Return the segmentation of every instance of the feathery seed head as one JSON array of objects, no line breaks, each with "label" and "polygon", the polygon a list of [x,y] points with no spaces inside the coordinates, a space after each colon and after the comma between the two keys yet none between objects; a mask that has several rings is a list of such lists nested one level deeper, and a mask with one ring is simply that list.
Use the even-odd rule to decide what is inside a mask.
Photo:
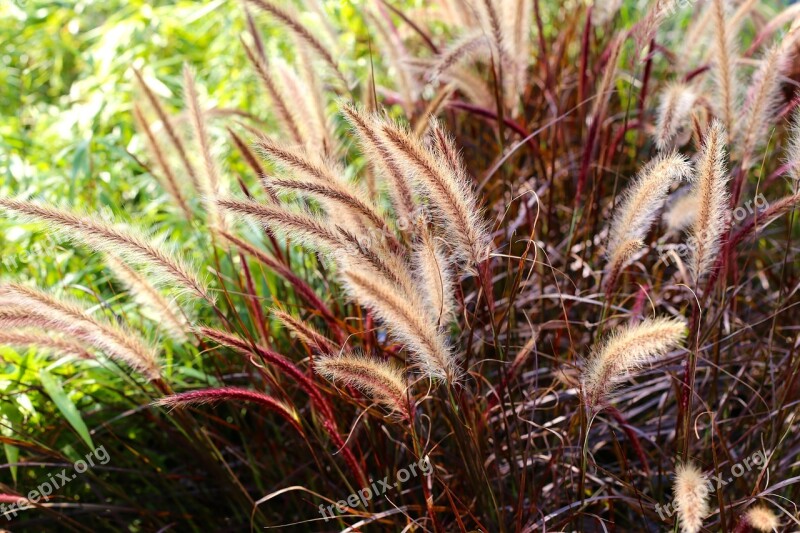
[{"label": "feathery seed head", "polygon": [[333,383],[339,382],[356,388],[368,396],[386,406],[394,413],[398,413],[404,418],[408,419],[410,414],[407,393],[407,387],[401,370],[392,364],[351,352],[341,355],[318,358],[315,363],[315,370]]},{"label": "feathery seed head", "polygon": [[663,92],[657,113],[656,130],[655,136],[658,149],[662,151],[668,149],[671,144],[681,144],[689,139],[679,139],[682,129],[691,134],[690,121],[690,114],[697,98],[695,91],[689,85],[678,83],[673,83]]},{"label": "feathery seed head", "polygon": [[748,524],[754,529],[761,532],[767,533],[775,531],[779,528],[780,522],[778,518],[770,509],[763,505],[762,504],[749,508],[745,516]]},{"label": "feathery seed head", "polygon": [[624,326],[608,337],[599,350],[586,362],[582,378],[584,401],[591,410],[599,408],[618,384],[633,371],[662,357],[670,350],[677,347],[686,334],[686,324],[682,318],[659,318],[645,320],[638,324],[630,326]]},{"label": "feathery seed head", "polygon": [[680,526],[682,533],[698,533],[702,526],[703,520],[709,511],[707,502],[709,491],[708,482],[697,467],[688,463],[677,466],[673,488]]},{"label": "feathery seed head", "polygon": [[720,247],[720,242],[726,227],[726,217],[729,201],[729,195],[727,189],[728,175],[725,163],[725,149],[726,137],[724,128],[719,121],[714,121],[706,134],[701,152],[692,193],[697,199],[697,213],[690,231],[693,244],[690,262],[695,283],[709,271],[715,260]]},{"label": "feathery seed head", "polygon": [[616,209],[611,225],[607,255],[612,266],[620,266],[625,256],[630,257],[635,250],[631,250],[632,243],[643,242],[665,200],[671,186],[676,182],[690,176],[691,166],[685,157],[674,152],[656,158],[640,171],[633,184],[626,192],[620,204]]},{"label": "feathery seed head", "polygon": [[120,225],[112,225],[98,216],[80,215],[45,204],[10,198],[0,198],[0,207],[24,220],[36,221],[45,223],[50,231],[72,241],[81,243],[97,251],[114,254],[126,261],[140,266],[152,276],[157,285],[165,285],[183,294],[187,293],[213,303],[213,297],[209,294],[207,286],[184,260],[167,249],[159,239],[155,239],[134,228]]}]

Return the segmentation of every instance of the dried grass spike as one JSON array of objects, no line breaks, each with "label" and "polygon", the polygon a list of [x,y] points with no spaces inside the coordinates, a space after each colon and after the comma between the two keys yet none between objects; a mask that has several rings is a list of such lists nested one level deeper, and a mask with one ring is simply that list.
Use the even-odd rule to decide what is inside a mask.
[{"label": "dried grass spike", "polygon": [[407,395],[407,386],[400,369],[389,363],[354,353],[348,353],[338,356],[330,356],[318,359],[314,366],[316,371],[330,381],[354,387],[391,410],[392,412],[401,414],[403,418],[410,419],[409,402]]},{"label": "dried grass spike", "polygon": [[320,333],[314,328],[303,321],[283,311],[274,308],[271,313],[288,329],[293,332],[308,346],[314,348],[317,353],[331,353],[336,351],[336,347],[332,341]]},{"label": "dried grass spike", "polygon": [[627,243],[639,241],[643,242],[665,200],[671,186],[676,182],[689,176],[691,172],[691,167],[686,158],[676,153],[658,157],[642,169],[616,209],[611,225],[607,254],[611,265],[619,265],[621,252],[628,249]]},{"label": "dried grass spike", "polygon": [[439,152],[433,152],[414,138],[405,128],[387,121],[376,121],[375,127],[379,128],[381,140],[387,151],[399,166],[404,169],[414,180],[419,189],[429,197],[432,205],[441,216],[445,224],[449,240],[453,243],[454,255],[470,267],[474,267],[486,258],[489,250],[489,239],[485,223],[481,216],[476,197],[457,156],[455,160],[458,168],[453,168],[455,150],[450,139],[436,121],[431,124],[431,136]]},{"label": "dried grass spike", "polygon": [[169,284],[180,292],[190,293],[209,302],[215,301],[208,291],[206,283],[190,267],[183,259],[175,255],[160,242],[133,228],[111,225],[98,217],[87,215],[79,215],[44,204],[10,198],[0,198],[0,206],[24,220],[44,222],[50,230],[72,241],[79,242],[101,252],[113,254],[130,263],[142,266],[149,273],[156,277],[156,284]]},{"label": "dried grass spike", "polygon": [[702,527],[703,520],[709,511],[707,502],[708,496],[708,482],[697,467],[691,464],[682,464],[677,467],[675,479],[673,488],[680,526],[682,533],[698,533]]},{"label": "dried grass spike", "polygon": [[448,346],[445,338],[438,329],[435,322],[424,310],[424,304],[412,295],[406,295],[398,291],[395,286],[371,275],[351,269],[343,273],[347,287],[353,296],[376,314],[394,338],[406,345],[414,359],[428,376],[452,382],[458,379],[458,368],[455,357]]},{"label": "dried grass spike", "polygon": [[780,526],[780,522],[778,518],[770,509],[763,505],[762,504],[749,508],[745,516],[747,523],[755,530],[766,533],[777,531]]},{"label": "dried grass spike", "polygon": [[587,362],[583,372],[582,381],[584,400],[591,410],[599,408],[618,384],[633,371],[646,364],[653,362],[678,345],[686,334],[686,325],[683,319],[675,318],[646,319],[637,325],[623,327],[608,337],[601,347]]},{"label": "dried grass spike", "polygon": [[224,217],[220,214],[216,201],[220,193],[220,173],[217,162],[211,152],[211,146],[204,115],[200,105],[195,83],[194,74],[188,65],[184,64],[183,72],[184,88],[186,104],[188,108],[195,138],[204,164],[204,171],[199,179],[200,191],[203,197],[203,201],[208,213],[208,223],[213,231],[226,230]]},{"label": "dried grass spike", "polygon": [[186,342],[188,338],[187,333],[190,327],[182,311],[174,302],[167,299],[144,277],[122,261],[112,255],[106,255],[106,262],[116,277],[126,286],[136,300],[149,315],[175,341],[181,343]]},{"label": "dried grass spike", "polygon": [[277,5],[270,0],[245,0],[256,7],[268,13],[277,19],[293,34],[328,65],[345,87],[349,86],[347,81],[339,69],[337,64],[329,48],[318,39],[304,26],[299,21],[297,15],[293,12]]},{"label": "dried grass spike", "polygon": [[655,137],[658,150],[666,150],[673,142],[682,128],[686,127],[690,132],[690,113],[698,96],[692,88],[684,84],[674,83],[667,88],[662,95],[657,116]]},{"label": "dried grass spike", "polygon": [[711,10],[714,28],[713,60],[714,64],[712,70],[716,87],[717,102],[725,129],[730,132],[734,130],[736,123],[735,116],[738,106],[736,70],[736,62],[735,29],[728,22],[728,17],[725,0],[712,0]]},{"label": "dried grass spike", "polygon": [[70,300],[57,298],[37,289],[18,284],[0,285],[0,323],[7,327],[32,327],[60,332],[73,337],[103,352],[109,357],[123,362],[152,379],[160,378],[160,371],[157,359],[157,351],[138,335],[116,324],[91,316],[86,309],[77,303]]},{"label": "dried grass spike", "polygon": [[725,164],[725,131],[720,121],[715,121],[707,132],[701,153],[692,194],[697,197],[698,207],[694,223],[690,229],[691,255],[690,261],[694,282],[699,281],[710,269],[720,248],[721,239],[726,227],[726,215],[729,203],[729,195],[727,189],[728,176]]}]

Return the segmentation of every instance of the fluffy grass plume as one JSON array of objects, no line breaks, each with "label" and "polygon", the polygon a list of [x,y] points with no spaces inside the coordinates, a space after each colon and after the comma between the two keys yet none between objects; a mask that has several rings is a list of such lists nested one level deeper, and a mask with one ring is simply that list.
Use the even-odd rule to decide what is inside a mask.
[{"label": "fluffy grass plume", "polygon": [[442,220],[455,256],[471,266],[475,266],[484,260],[488,252],[489,240],[485,223],[481,216],[477,199],[460,161],[456,158],[457,168],[453,168],[451,141],[438,124],[432,124],[431,131],[433,142],[437,149],[432,151],[419,141],[407,130],[398,124],[373,117],[373,126],[379,134],[386,151],[413,181],[420,192],[428,197],[432,207]]},{"label": "fluffy grass plume", "polygon": [[200,104],[197,92],[194,73],[186,63],[183,68],[183,82],[184,96],[189,113],[193,132],[203,163],[203,170],[199,180],[200,192],[203,198],[204,205],[208,213],[208,223],[212,230],[225,230],[225,221],[218,208],[216,201],[220,193],[221,181],[219,166],[211,150],[211,141],[209,136],[204,114]]},{"label": "fluffy grass plume", "polygon": [[[67,355],[87,359],[91,358],[86,346],[77,341],[65,336],[38,331],[24,329],[20,330],[6,329],[0,332],[0,345],[19,347],[34,347],[38,350],[42,350],[46,352],[52,352],[58,355]],[[0,325],[5,325],[3,320],[11,315],[3,313],[0,309]],[[20,319],[25,312],[19,308]],[[35,323],[35,317],[31,316],[32,322],[28,323]]]},{"label": "fluffy grass plume", "polygon": [[679,83],[673,83],[663,91],[657,112],[655,140],[659,150],[666,150],[672,145],[682,128],[689,126],[689,118],[693,107],[697,99],[697,95],[693,88],[685,84]]},{"label": "fluffy grass plume", "polygon": [[726,215],[729,203],[729,195],[727,189],[728,175],[725,163],[725,147],[726,137],[724,128],[719,121],[715,121],[709,129],[705,137],[697,169],[692,193],[697,199],[697,213],[690,230],[691,253],[690,262],[693,277],[696,283],[709,271],[718,253],[726,224]]},{"label": "fluffy grass plume", "polygon": [[791,132],[785,154],[785,161],[788,170],[787,175],[796,181],[796,187],[800,185],[800,109],[794,111],[791,128]]},{"label": "fluffy grass plume", "polygon": [[155,286],[149,282],[146,278],[112,255],[106,255],[106,263],[117,279],[123,283],[130,292],[136,302],[141,305],[147,315],[158,323],[159,327],[165,331],[171,338],[180,343],[186,342],[188,338],[187,333],[190,327],[181,309],[172,301],[163,296]]},{"label": "fluffy grass plume", "polygon": [[749,508],[745,515],[745,519],[748,525],[757,531],[767,533],[777,531],[780,526],[780,522],[778,518],[770,509],[763,505],[759,505]]},{"label": "fluffy grass plume", "polygon": [[757,71],[753,77],[744,112],[744,120],[739,131],[738,140],[741,153],[742,165],[746,167],[752,163],[752,155],[767,142],[766,134],[771,124],[782,98],[780,83],[780,77],[787,64],[787,58],[781,45],[775,45],[766,52]]},{"label": "fluffy grass plume", "polygon": [[270,0],[245,0],[257,8],[271,15],[283,24],[285,28],[291,32],[299,41],[303,43],[317,56],[325,62],[335,74],[341,82],[343,86],[348,87],[347,81],[340,70],[332,54],[329,46],[327,46],[316,37],[299,21],[299,17],[294,11],[278,5]]},{"label": "fluffy grass plume", "polygon": [[171,143],[177,152],[183,166],[190,179],[195,190],[199,190],[199,181],[194,167],[189,158],[185,147],[168,114],[161,103],[159,99],[145,81],[143,76],[138,69],[133,69],[136,80],[143,91],[150,105],[157,115]]},{"label": "fluffy grass plume", "polygon": [[700,470],[692,464],[687,463],[677,466],[673,489],[679,522],[682,533],[697,533],[702,529],[703,520],[709,511],[708,504],[708,485]]},{"label": "fluffy grass plume", "polygon": [[607,253],[610,271],[618,270],[630,255],[635,252],[633,243],[641,243],[655,220],[671,186],[676,182],[690,175],[691,167],[686,158],[676,153],[660,156],[645,167],[639,174],[632,185],[626,192],[620,204],[616,208],[614,217],[611,224]]},{"label": "fluffy grass plume", "polygon": [[686,324],[682,318],[660,318],[645,320],[636,325],[623,327],[608,337],[601,347],[587,362],[583,371],[582,382],[585,403],[591,409],[596,409],[609,396],[616,386],[633,371],[663,356],[670,350],[677,347],[686,334]]},{"label": "fluffy grass plume", "polygon": [[487,38],[486,34],[481,30],[475,30],[465,34],[451,44],[438,56],[430,74],[430,79],[435,82],[445,73],[457,66],[470,59],[487,55],[490,50],[490,42]]},{"label": "fluffy grass plume", "polygon": [[736,124],[736,115],[738,107],[737,91],[735,29],[729,22],[725,0],[712,0],[711,8],[714,36],[714,41],[712,46],[713,76],[715,85],[716,103],[725,128],[729,132],[734,131]]},{"label": "fluffy grass plume", "polygon": [[346,285],[353,296],[377,315],[392,336],[405,345],[410,351],[415,362],[419,364],[425,374],[430,377],[452,382],[458,380],[458,369],[456,360],[447,342],[445,335],[438,329],[436,320],[425,311],[426,307],[421,299],[412,294],[403,294],[394,286],[362,269],[351,269],[343,273]]},{"label": "fluffy grass plume", "polygon": [[50,231],[54,232],[67,239],[84,244],[98,251],[115,255],[126,261],[140,266],[153,276],[158,284],[163,284],[175,289],[182,293],[188,293],[210,302],[213,301],[206,284],[187,262],[167,249],[162,243],[133,228],[110,224],[98,217],[90,215],[80,215],[45,204],[10,198],[0,198],[0,207],[24,220],[36,221],[45,223]]},{"label": "fluffy grass plume", "polygon": [[337,350],[332,341],[327,338],[305,322],[283,311],[273,308],[272,313],[288,330],[292,332],[307,345],[319,353],[330,353]]},{"label": "fluffy grass plume", "polygon": [[187,220],[191,220],[192,216],[191,211],[184,196],[177,178],[171,168],[166,155],[155,137],[149,124],[141,109],[138,105],[134,105],[133,112],[135,121],[144,135],[147,146],[163,175],[163,185],[179,206]]},{"label": "fluffy grass plume", "polygon": [[422,230],[420,240],[414,252],[415,270],[418,278],[421,282],[421,291],[426,304],[431,315],[436,317],[439,324],[447,323],[452,316],[455,307],[453,290],[454,282],[447,255],[441,243],[428,230]]},{"label": "fluffy grass plume", "polygon": [[341,215],[335,208],[344,209],[350,218],[357,220],[362,219],[377,228],[390,232],[385,220],[369,199],[365,198],[358,188],[341,180],[337,175],[337,171],[318,159],[301,150],[292,149],[265,137],[260,137],[255,144],[266,157],[295,176],[295,179],[265,178],[265,183],[280,190],[291,190],[320,199],[329,205],[329,211]]},{"label": "fluffy grass plume", "polygon": [[412,191],[399,164],[391,158],[387,149],[381,142],[374,125],[372,118],[354,105],[343,102],[340,107],[343,115],[353,129],[363,152],[369,161],[387,183],[394,209],[398,218],[408,223],[412,223],[415,209],[415,203]]},{"label": "fluffy grass plume", "polygon": [[157,378],[161,376],[157,358],[157,351],[140,336],[112,322],[91,316],[83,306],[71,300],[57,298],[40,290],[17,284],[0,284],[0,324],[7,328],[20,328],[31,327],[58,332],[75,338],[97,349],[113,359],[121,361],[150,379]]},{"label": "fluffy grass plume", "polygon": [[347,353],[337,356],[330,356],[317,359],[314,366],[315,370],[331,382],[354,387],[369,397],[385,406],[394,413],[399,413],[403,418],[410,419],[409,402],[407,395],[407,387],[401,370],[392,364],[359,354],[351,353]]}]

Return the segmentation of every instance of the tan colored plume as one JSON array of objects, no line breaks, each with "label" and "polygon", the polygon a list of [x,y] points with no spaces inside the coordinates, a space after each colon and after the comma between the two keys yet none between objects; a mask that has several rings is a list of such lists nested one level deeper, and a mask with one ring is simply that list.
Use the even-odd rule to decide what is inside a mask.
[{"label": "tan colored plume", "polygon": [[725,163],[725,147],[726,137],[724,128],[719,121],[715,121],[709,129],[705,137],[696,172],[692,193],[697,199],[698,204],[696,217],[690,229],[690,246],[691,252],[690,263],[693,277],[696,282],[708,273],[717,256],[726,227],[726,215],[729,204],[729,195],[727,190],[728,174]]},{"label": "tan colored plume", "polygon": [[182,293],[187,293],[213,303],[206,284],[187,262],[167,249],[163,243],[146,235],[140,231],[130,227],[110,224],[98,217],[89,215],[80,215],[45,204],[10,198],[0,198],[0,206],[24,220],[36,221],[45,223],[50,231],[54,232],[67,239],[84,244],[97,251],[113,254],[127,262],[141,267],[152,276],[156,285],[165,285]]},{"label": "tan colored plume", "polygon": [[586,362],[582,375],[582,385],[585,404],[592,410],[599,409],[619,383],[628,377],[631,372],[655,361],[680,344],[686,333],[686,325],[684,320],[679,318],[646,319],[637,325],[624,326],[607,338],[601,347]]},{"label": "tan colored plume", "polygon": [[173,301],[169,300],[152,284],[144,277],[122,261],[112,255],[106,255],[106,263],[117,279],[122,282],[130,292],[134,299],[143,309],[145,314],[157,323],[171,338],[180,343],[186,342],[188,338],[187,333],[191,328],[182,311]]},{"label": "tan colored plume", "polygon": [[160,371],[157,359],[157,351],[138,335],[112,322],[91,316],[86,308],[74,301],[62,298],[57,298],[40,290],[17,284],[0,284],[0,324],[5,328],[21,328],[32,327],[49,331],[57,331],[68,336],[72,336],[104,353],[110,358],[121,361],[151,379],[160,378]]},{"label": "tan colored plume", "polygon": [[369,397],[385,406],[393,412],[399,414],[404,418],[408,419],[410,415],[406,384],[401,370],[392,364],[359,354],[351,353],[346,353],[341,355],[318,358],[314,366],[315,370],[331,382],[354,387]]},{"label": "tan colored plume", "polygon": [[611,223],[607,253],[610,271],[618,270],[630,256],[637,251],[633,247],[633,243],[642,243],[661,209],[671,186],[690,175],[691,167],[686,158],[676,153],[657,157],[642,169],[634,181],[625,193],[621,202],[615,209],[615,213]]},{"label": "tan colored plume", "polygon": [[763,505],[759,505],[749,508],[745,516],[745,517],[748,524],[757,531],[768,533],[775,531],[777,531],[780,526],[780,522],[778,518],[770,509]]},{"label": "tan colored plume", "polygon": [[677,141],[678,135],[682,128],[690,129],[690,113],[697,99],[697,95],[693,88],[685,84],[679,83],[673,83],[666,88],[662,94],[657,114],[655,140],[659,150],[666,150]]},{"label": "tan colored plume", "polygon": [[679,522],[682,533],[697,533],[702,529],[703,520],[709,512],[708,503],[708,482],[697,467],[688,463],[677,466],[673,489]]}]

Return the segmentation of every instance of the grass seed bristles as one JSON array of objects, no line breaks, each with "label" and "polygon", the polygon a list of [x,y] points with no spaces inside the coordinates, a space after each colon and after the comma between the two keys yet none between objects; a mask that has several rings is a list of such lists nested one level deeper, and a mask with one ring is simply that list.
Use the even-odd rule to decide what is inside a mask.
[{"label": "grass seed bristles", "polygon": [[290,237],[312,248],[321,248],[327,250],[334,250],[342,243],[342,239],[336,230],[336,226],[332,227],[320,218],[299,212],[293,212],[281,207],[262,204],[251,200],[231,198],[221,198],[218,202],[220,207],[237,215],[249,218],[260,223],[270,230],[277,229],[285,233]]},{"label": "grass seed bristles", "polygon": [[226,198],[219,201],[222,208],[238,215],[250,218],[260,223],[269,229],[282,231],[288,236],[313,249],[320,249],[335,255],[336,260],[348,262],[348,259],[365,260],[381,274],[400,288],[404,289],[411,285],[405,281],[407,267],[400,269],[396,255],[381,248],[375,248],[371,241],[362,243],[356,235],[317,217],[251,201]]},{"label": "grass seed bristles", "polygon": [[323,154],[330,157],[339,152],[338,139],[331,136],[331,128],[326,111],[326,94],[318,72],[313,63],[312,51],[301,41],[298,45],[298,53],[296,57],[296,63],[305,86],[304,101],[308,108],[308,114],[312,119],[309,125],[309,130],[313,132],[314,139]]},{"label": "grass seed bristles", "polygon": [[462,36],[454,42],[436,58],[435,63],[430,72],[429,78],[432,82],[436,82],[445,73],[468,60],[478,57],[490,51],[490,42],[482,30],[476,30]]},{"label": "grass seed bristles", "polygon": [[331,68],[344,87],[348,87],[348,82],[340,70],[329,48],[319,40],[306,28],[299,21],[297,15],[289,10],[279,6],[269,0],[245,0],[256,7],[268,13],[281,22],[295,37],[301,41]]},{"label": "grass seed bristles", "polygon": [[375,130],[371,117],[351,104],[344,103],[340,106],[342,113],[355,132],[365,156],[383,178],[387,181],[392,202],[398,219],[404,220],[406,224],[411,224],[414,220],[414,212],[416,208],[412,192],[399,165],[391,157],[388,151],[382,144]]},{"label": "grass seed bristles", "polygon": [[[349,212],[348,220],[367,220],[369,225],[382,230],[390,231],[385,220],[377,212],[370,202],[341,183],[332,183],[309,181],[303,181],[283,178],[265,177],[264,182],[267,187],[276,192],[285,191],[291,191],[312,197],[328,205],[327,209],[331,215],[335,214],[338,218],[343,214],[330,205],[332,203]],[[352,230],[360,230],[362,227],[357,227]]]},{"label": "grass seed bristles", "polygon": [[190,327],[181,309],[173,302],[164,297],[146,278],[112,255],[106,255],[106,262],[116,278],[124,284],[130,292],[134,299],[157,324],[174,340],[180,343],[186,342],[188,338],[187,333]]},{"label": "grass seed bristles", "polygon": [[770,509],[763,505],[759,505],[749,508],[745,515],[745,519],[748,525],[758,532],[768,533],[777,531],[780,526],[780,522],[777,516]]},{"label": "grass seed bristles", "polygon": [[34,327],[42,329],[58,331],[74,337],[104,353],[109,357],[123,362],[150,379],[155,379],[161,376],[157,360],[157,351],[141,337],[114,323],[91,316],[84,307],[73,301],[56,298],[42,291],[17,284],[0,285],[0,323],[7,327]]},{"label": "grass seed bristles", "polygon": [[210,302],[214,301],[208,291],[206,284],[190,267],[183,259],[173,254],[160,242],[133,228],[110,224],[98,217],[89,215],[79,215],[44,204],[9,198],[0,198],[0,206],[24,220],[36,221],[45,223],[50,231],[55,232],[67,239],[84,244],[97,251],[113,254],[130,263],[141,266],[147,272],[156,277],[156,285],[165,284],[183,293],[188,293]]},{"label": "grass seed bristles", "polygon": [[737,96],[736,62],[735,29],[728,22],[728,17],[725,0],[712,0],[711,10],[714,29],[714,43],[712,48],[714,81],[716,86],[717,102],[722,120],[726,131],[732,132],[736,126],[735,115],[738,107]]},{"label": "grass seed bristles", "polygon": [[191,221],[192,217],[191,211],[182,192],[175,176],[168,162],[166,157],[154,135],[141,109],[138,105],[134,105],[133,112],[134,118],[140,129],[144,134],[147,146],[149,150],[162,172],[164,179],[164,186],[183,212],[186,219]]},{"label": "grass seed bristles", "polygon": [[255,391],[234,387],[220,387],[222,388],[204,389],[180,393],[160,398],[153,403],[156,405],[171,408],[181,408],[216,403],[221,401],[244,402],[257,403],[278,414],[302,433],[299,416],[294,410],[284,403],[275,399],[268,395]]},{"label": "grass seed bristles", "polygon": [[273,308],[272,313],[283,325],[317,353],[331,353],[337,351],[337,348],[332,341],[320,333],[314,328],[303,321],[283,311]]},{"label": "grass seed bristles", "polygon": [[343,273],[346,286],[354,298],[375,313],[388,330],[390,334],[409,349],[415,362],[419,364],[426,375],[450,382],[458,380],[458,371],[455,358],[447,344],[446,338],[437,328],[435,319],[423,311],[425,307],[418,297],[412,294],[404,294],[398,291],[395,286],[379,278],[351,268]]},{"label": "grass seed bristles", "polygon": [[766,143],[765,134],[770,125],[782,98],[780,84],[780,77],[787,63],[783,48],[778,44],[767,51],[758,69],[753,78],[749,96],[744,113],[744,121],[739,132],[739,143],[742,166],[747,169],[752,162],[753,153]]},{"label": "grass seed bristles", "polygon": [[330,356],[317,359],[314,366],[316,371],[334,384],[339,383],[356,388],[369,397],[385,406],[394,413],[398,413],[405,419],[410,419],[409,400],[407,394],[407,387],[401,370],[392,364],[362,355],[351,353],[346,353],[338,356]]},{"label": "grass seed bristles", "polygon": [[685,84],[673,83],[663,92],[658,110],[655,135],[656,145],[662,151],[668,149],[675,139],[682,128],[690,129],[690,113],[698,96],[693,89]]},{"label": "grass seed bristles", "polygon": [[[410,174],[417,185],[429,198],[433,206],[441,215],[456,257],[471,266],[479,264],[487,257],[489,241],[484,222],[481,218],[476,197],[465,177],[465,173],[453,168],[448,153],[433,153],[417,140],[406,129],[387,121],[375,120],[374,127],[378,128],[382,142],[398,165]],[[444,134],[437,124],[431,126],[431,133],[438,144]]]},{"label": "grass seed bristles", "polygon": [[208,223],[212,230],[225,230],[225,219],[219,212],[216,202],[220,192],[220,173],[217,162],[211,151],[211,146],[204,115],[200,105],[195,83],[194,74],[186,63],[183,69],[184,94],[190,117],[195,139],[202,157],[204,171],[199,179],[200,191],[203,197],[203,201],[208,213]]},{"label": "grass seed bristles", "polygon": [[387,64],[392,68],[392,72],[402,99],[403,108],[408,116],[413,115],[413,106],[418,93],[415,78],[407,63],[408,53],[390,18],[379,3],[376,15],[367,10],[366,18],[376,31],[378,48],[386,57]]},{"label": "grass seed bristles", "polygon": [[676,153],[657,157],[642,169],[631,186],[627,190],[622,201],[615,209],[615,214],[611,224],[607,254],[611,268],[621,265],[623,255],[631,256],[630,242],[643,242],[665,200],[671,186],[676,182],[690,175],[691,167],[687,159]]},{"label": "grass seed bristles", "polygon": [[624,326],[609,336],[598,350],[587,361],[581,378],[585,404],[592,411],[601,407],[617,385],[633,371],[660,358],[673,348],[677,347],[686,334],[686,322],[681,318],[659,318],[657,319],[647,319],[636,325]]},{"label": "grass seed bristles", "polygon": [[387,235],[391,235],[391,231],[385,220],[377,211],[374,205],[354,186],[340,180],[335,171],[323,162],[310,157],[305,151],[289,149],[263,136],[255,143],[269,160],[303,179],[291,183],[290,180],[279,180],[268,177],[268,184],[279,184],[284,188],[292,189],[315,196],[319,199],[330,200],[350,211],[355,218],[364,218],[375,227],[384,231]]},{"label": "grass seed bristles", "polygon": [[715,121],[709,129],[705,137],[698,165],[692,194],[698,198],[697,214],[690,230],[691,252],[690,264],[695,283],[708,272],[715,259],[720,247],[720,242],[726,226],[726,215],[729,204],[729,197],[727,189],[728,175],[725,163],[725,132],[720,121]]},{"label": "grass seed bristles", "polygon": [[298,123],[295,115],[292,110],[292,106],[288,103],[289,97],[273,77],[268,66],[263,58],[259,55],[249,46],[246,43],[242,42],[247,57],[253,66],[257,75],[269,96],[272,103],[271,109],[275,112],[277,118],[282,128],[297,144],[304,144],[304,138],[302,134],[302,130]]},{"label": "grass seed bristles", "polygon": [[[45,332],[26,330],[14,330],[4,329],[0,334],[0,345],[19,347],[34,347],[38,350],[42,350],[54,353],[60,355],[68,355],[77,357],[83,359],[88,359],[92,358],[84,345],[72,339],[66,337],[53,335]],[[3,310],[0,310],[0,324],[5,325],[3,322]]]},{"label": "grass seed bristles", "polygon": [[182,140],[175,129],[169,116],[163,107],[159,99],[145,81],[141,73],[138,69],[133,69],[133,71],[138,83],[144,92],[151,106],[156,113],[163,126],[172,145],[174,146],[195,190],[200,191],[200,186],[196,171],[188,156]]},{"label": "grass seed bristles", "polygon": [[454,306],[453,281],[447,256],[442,246],[427,229],[422,229],[420,242],[415,249],[415,271],[421,283],[423,298],[432,316],[437,317],[437,324],[441,325],[449,322],[454,312]]},{"label": "grass seed bristles", "polygon": [[785,152],[785,161],[788,167],[787,175],[795,181],[795,185],[794,190],[797,191],[797,187],[800,186],[800,108],[794,112],[792,121],[788,143]]},{"label": "grass seed bristles", "polygon": [[[245,162],[260,180],[265,175],[265,172],[251,148],[244,140],[229,127],[227,129],[234,144]],[[273,191],[264,185],[264,189],[272,202],[277,203],[280,201],[279,200]]]},{"label": "grass seed bristles", "polygon": [[682,533],[697,533],[702,529],[703,520],[708,514],[709,510],[708,506],[709,484],[698,468],[691,464],[680,464],[676,469],[676,473],[673,488],[679,522]]}]

